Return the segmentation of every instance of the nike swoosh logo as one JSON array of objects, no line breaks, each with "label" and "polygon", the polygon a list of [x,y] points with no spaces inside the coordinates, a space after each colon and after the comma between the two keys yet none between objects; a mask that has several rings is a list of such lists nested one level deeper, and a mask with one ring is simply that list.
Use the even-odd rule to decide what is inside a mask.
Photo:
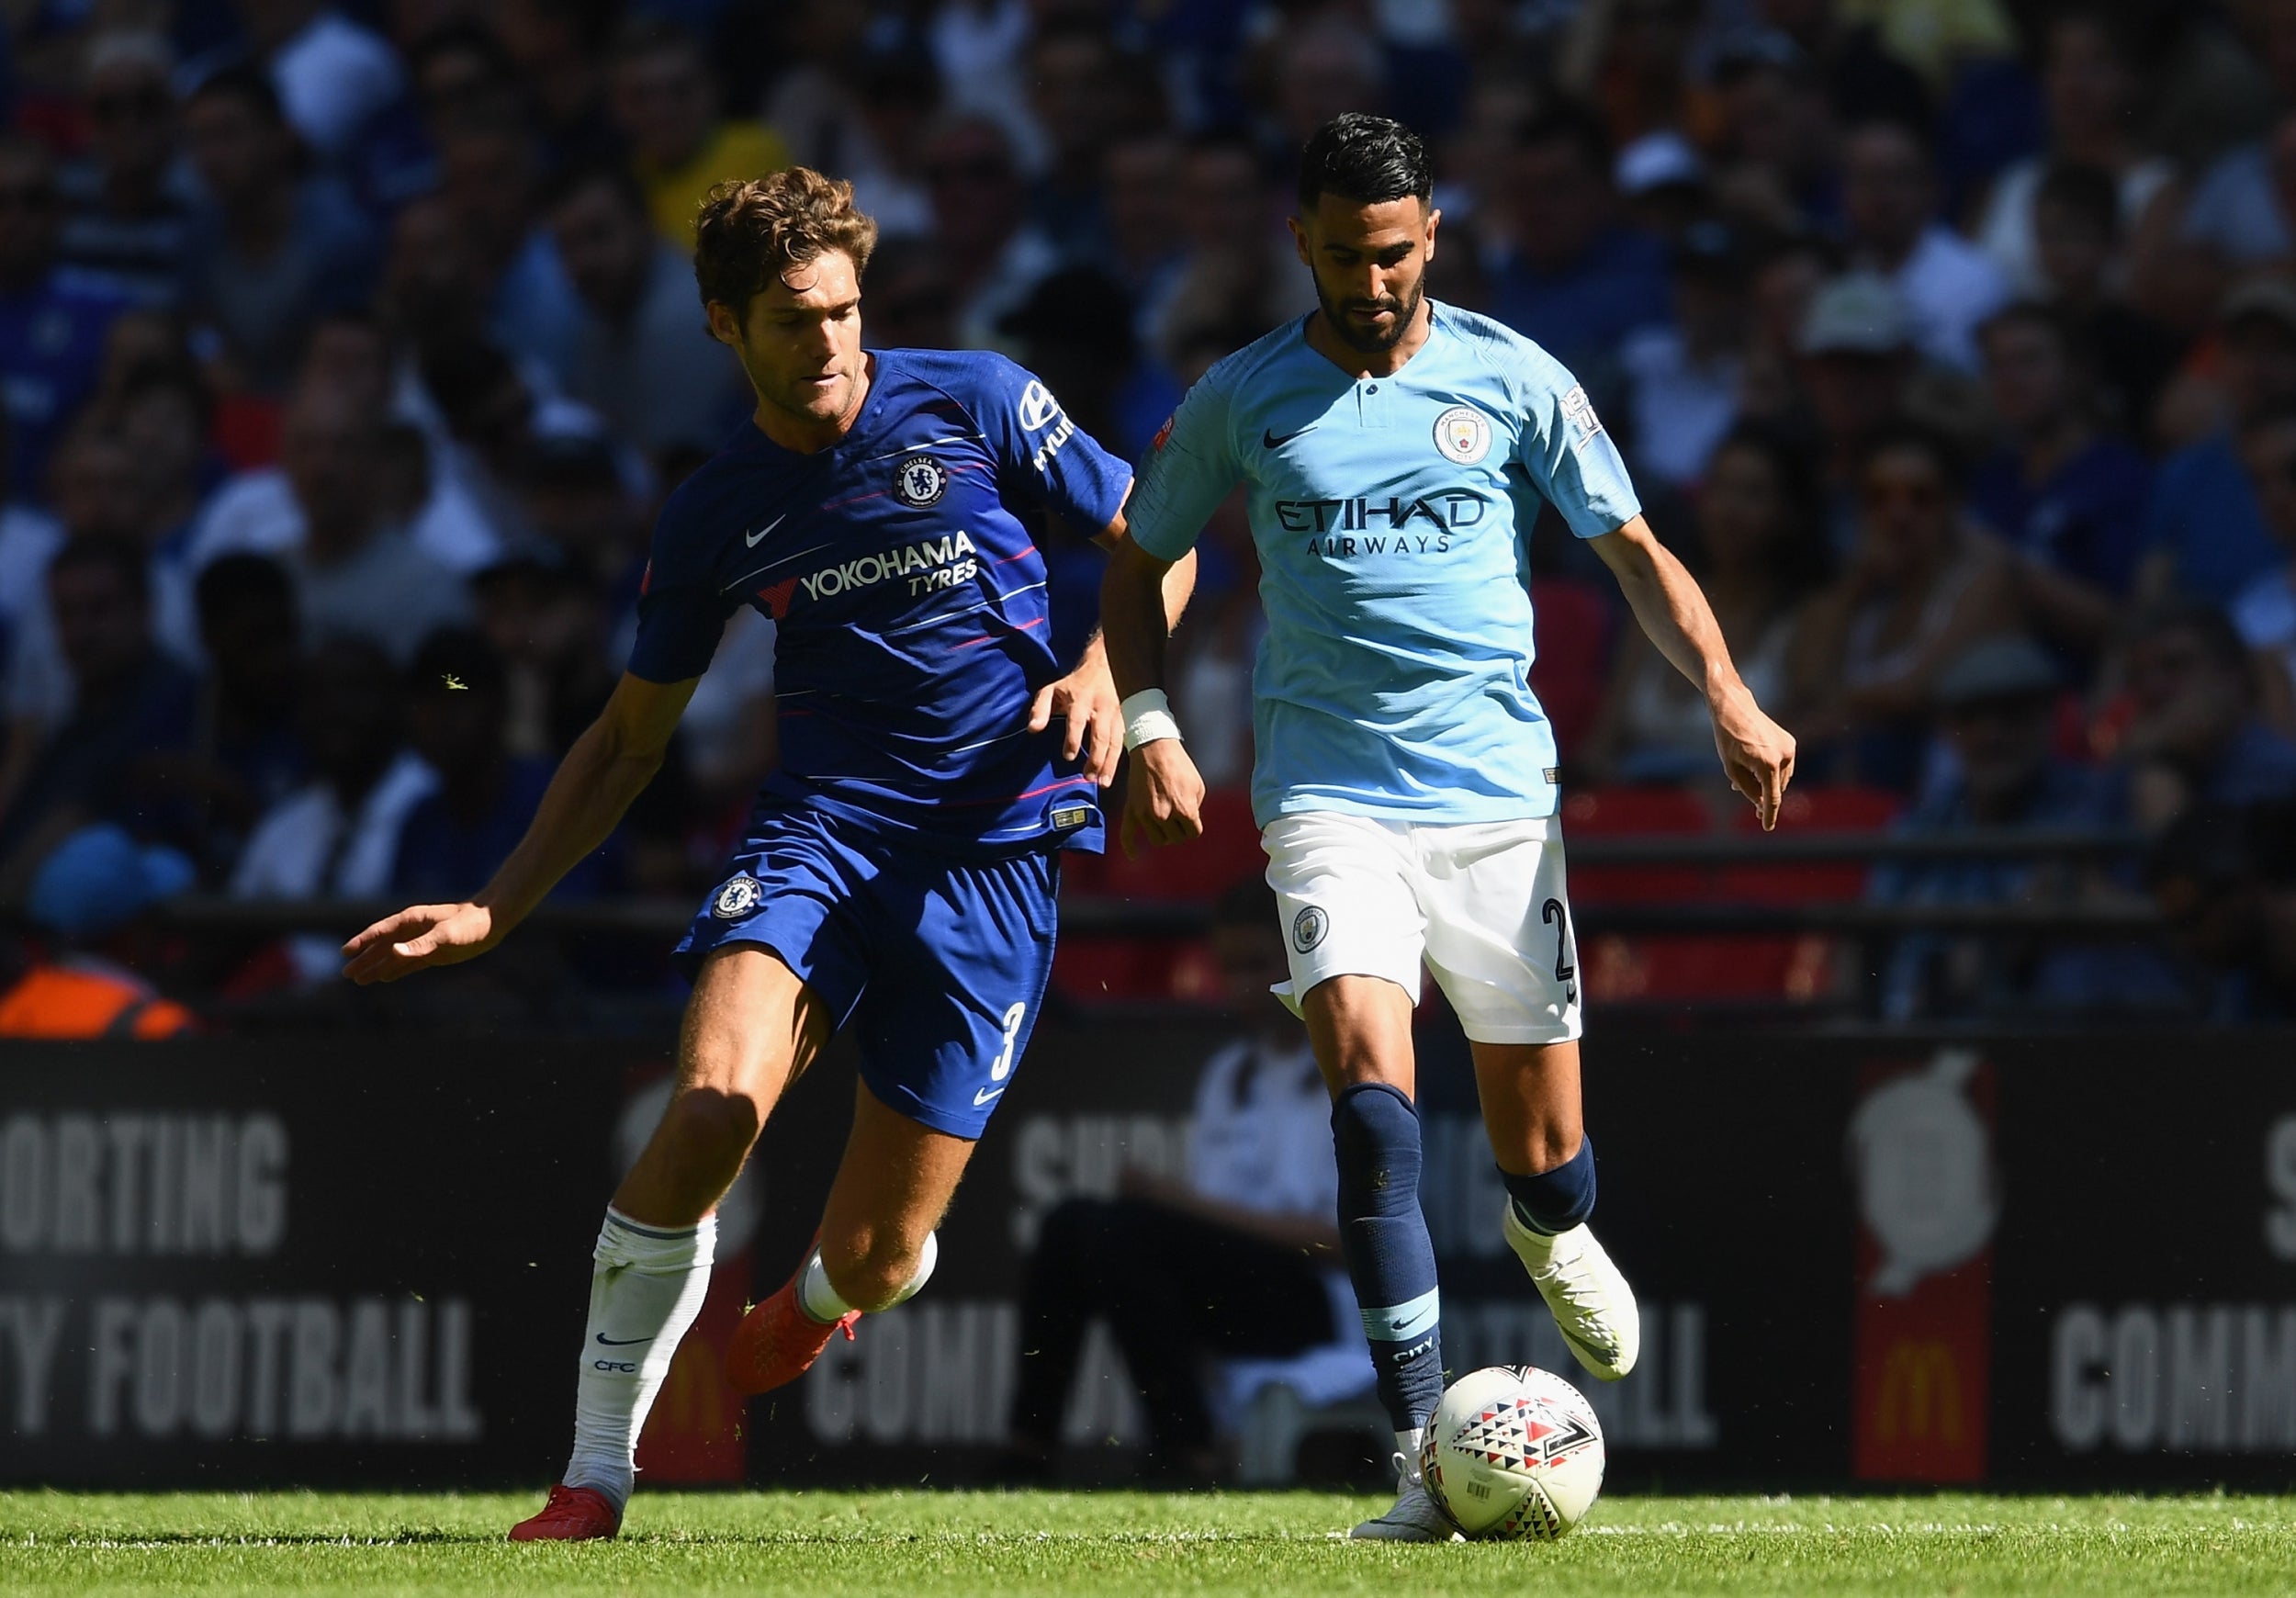
[{"label": "nike swoosh logo", "polygon": [[595,1334],[595,1340],[601,1345],[610,1346],[628,1345],[637,1344],[648,1343],[654,1340],[651,1336],[633,1339],[610,1339],[601,1331]]},{"label": "nike swoosh logo", "polygon": [[747,547],[754,548],[782,521],[786,519],[787,512],[781,516],[777,517],[771,523],[746,535]]},{"label": "nike swoosh logo", "polygon": [[975,1107],[983,1106],[1007,1090],[1002,1087],[992,1089],[977,1089],[973,1102]]},{"label": "nike swoosh logo", "polygon": [[1263,437],[1264,449],[1273,450],[1313,429],[1314,423],[1280,436],[1269,430],[1264,429]]}]

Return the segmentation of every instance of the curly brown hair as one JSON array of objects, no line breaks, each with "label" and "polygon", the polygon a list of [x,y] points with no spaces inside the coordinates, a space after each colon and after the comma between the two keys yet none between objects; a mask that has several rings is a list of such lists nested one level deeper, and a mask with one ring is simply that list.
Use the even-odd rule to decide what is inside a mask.
[{"label": "curly brown hair", "polygon": [[799,165],[760,178],[726,181],[711,189],[698,213],[693,266],[703,304],[722,304],[745,320],[751,298],[790,270],[835,250],[850,257],[857,274],[865,268],[877,239],[877,223],[855,208],[852,185]]}]

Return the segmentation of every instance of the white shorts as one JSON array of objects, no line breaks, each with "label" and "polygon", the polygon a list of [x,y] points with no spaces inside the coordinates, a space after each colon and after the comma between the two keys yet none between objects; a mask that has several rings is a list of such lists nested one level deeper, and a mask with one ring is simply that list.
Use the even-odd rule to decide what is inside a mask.
[{"label": "white shorts", "polygon": [[1289,991],[1277,990],[1293,1008],[1314,985],[1339,974],[1390,979],[1418,999],[1423,963],[1448,998],[1471,1041],[1543,1044],[1576,1039],[1581,1032],[1581,991],[1558,825],[1551,817],[1461,825],[1422,825],[1328,811],[1280,816],[1262,831],[1269,882],[1281,902],[1290,973]]}]

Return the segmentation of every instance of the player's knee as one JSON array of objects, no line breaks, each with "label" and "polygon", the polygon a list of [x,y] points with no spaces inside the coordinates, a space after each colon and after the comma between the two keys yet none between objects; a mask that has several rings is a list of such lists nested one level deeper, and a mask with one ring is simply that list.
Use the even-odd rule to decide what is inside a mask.
[{"label": "player's knee", "polygon": [[737,1168],[758,1134],[762,1120],[758,1105],[746,1096],[710,1089],[691,1089],[676,1096],[665,1110],[662,1135],[675,1148],[680,1163],[688,1169],[714,1171],[721,1166]]},{"label": "player's knee", "polygon": [[821,1244],[823,1266],[832,1289],[847,1304],[868,1312],[878,1312],[902,1300],[923,1263],[923,1244],[889,1231],[880,1231],[844,1240],[841,1246],[825,1234]]}]

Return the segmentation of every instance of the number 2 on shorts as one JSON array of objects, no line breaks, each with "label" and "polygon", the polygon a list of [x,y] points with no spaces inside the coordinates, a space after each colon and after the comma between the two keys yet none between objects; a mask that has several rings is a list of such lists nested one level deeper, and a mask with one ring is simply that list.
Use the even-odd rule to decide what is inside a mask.
[{"label": "number 2 on shorts", "polygon": [[1570,941],[1567,908],[1559,899],[1550,897],[1545,901],[1542,909],[1542,923],[1556,926],[1556,956],[1554,969],[1555,980],[1568,986],[1575,978],[1575,965],[1567,962]]},{"label": "number 2 on shorts", "polygon": [[1002,1082],[1008,1076],[1012,1067],[1018,1032],[1025,1017],[1027,1007],[1025,1002],[1016,1002],[1007,1008],[1003,1017],[1003,1048],[991,1065],[990,1074],[992,1081]]}]

